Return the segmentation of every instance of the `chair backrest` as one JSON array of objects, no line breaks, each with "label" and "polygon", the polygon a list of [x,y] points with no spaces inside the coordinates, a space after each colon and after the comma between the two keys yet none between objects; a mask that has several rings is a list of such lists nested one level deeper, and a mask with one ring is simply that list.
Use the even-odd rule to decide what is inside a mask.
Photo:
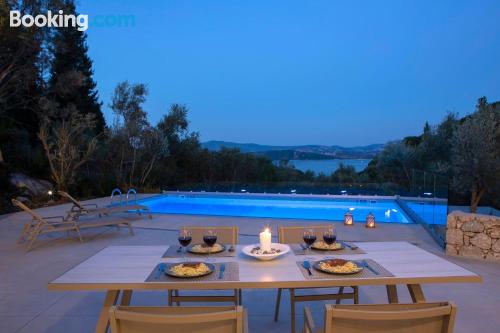
[{"label": "chair backrest", "polygon": [[440,303],[393,304],[367,305],[326,305],[325,324],[325,333],[381,333],[385,332],[398,333],[408,332],[417,333],[452,333],[453,329],[456,312],[456,307],[453,303],[444,302]]},{"label": "chair backrest", "polygon": [[162,333],[167,332],[176,333],[180,332],[185,333],[243,333],[244,322],[243,309],[241,306],[234,307],[135,307],[115,306],[110,309],[110,323],[112,333]]},{"label": "chair backrest", "polygon": [[322,239],[322,235],[327,228],[334,228],[334,224],[322,224],[318,225],[313,225],[291,226],[278,226],[278,242],[284,244],[294,244],[303,243],[303,234],[305,229],[309,229],[313,230],[316,235],[318,239]]},{"label": "chair backrest", "polygon": [[85,209],[84,208],[78,200],[77,200],[68,193],[64,191],[58,191],[58,194],[68,199],[76,206],[81,209]]},{"label": "chair backrest", "polygon": [[199,243],[203,243],[203,237],[208,230],[212,230],[216,233],[217,237],[217,242],[223,244],[238,244],[238,226],[188,226],[184,227],[192,232],[192,243],[194,244]]},{"label": "chair backrest", "polygon": [[21,202],[15,199],[11,199],[12,204],[17,207],[21,209],[30,215],[33,219],[38,221],[41,222],[46,222],[42,217]]}]

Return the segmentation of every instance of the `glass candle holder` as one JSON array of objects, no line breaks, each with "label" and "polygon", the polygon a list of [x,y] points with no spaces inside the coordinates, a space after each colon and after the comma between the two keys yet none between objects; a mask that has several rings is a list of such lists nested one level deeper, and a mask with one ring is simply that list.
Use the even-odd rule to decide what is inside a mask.
[{"label": "glass candle holder", "polygon": [[374,215],[370,212],[367,216],[366,218],[366,222],[365,227],[368,228],[375,228],[376,224]]},{"label": "glass candle holder", "polygon": [[352,226],[354,222],[353,215],[350,211],[347,211],[344,215],[344,225],[348,226]]}]

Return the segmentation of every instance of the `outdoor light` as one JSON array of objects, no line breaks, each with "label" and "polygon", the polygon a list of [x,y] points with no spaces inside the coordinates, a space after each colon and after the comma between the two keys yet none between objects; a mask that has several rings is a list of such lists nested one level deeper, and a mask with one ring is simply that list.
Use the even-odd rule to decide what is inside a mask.
[{"label": "outdoor light", "polygon": [[353,207],[351,207],[350,206],[349,211],[353,211],[356,209]]},{"label": "outdoor light", "polygon": [[351,226],[352,226],[354,221],[353,219],[353,215],[349,209],[344,215],[344,225]]},{"label": "outdoor light", "polygon": [[291,193],[295,194],[297,192],[295,191],[297,190],[293,189],[292,188]]},{"label": "outdoor light", "polygon": [[374,215],[370,212],[366,217],[366,223],[365,227],[368,228],[375,228],[376,224]]},{"label": "outdoor light", "polygon": [[346,194],[348,192],[346,190],[342,190],[341,192],[342,194]]},{"label": "outdoor light", "polygon": [[50,190],[46,193],[50,196],[54,195],[53,194],[53,191],[51,190]]}]

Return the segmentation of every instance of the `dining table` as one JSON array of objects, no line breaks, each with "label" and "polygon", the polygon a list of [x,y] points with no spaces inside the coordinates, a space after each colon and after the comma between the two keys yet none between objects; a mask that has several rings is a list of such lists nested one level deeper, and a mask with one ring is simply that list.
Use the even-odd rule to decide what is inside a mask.
[{"label": "dining table", "polygon": [[[325,258],[324,254],[316,252],[301,255],[291,251],[274,260],[268,261],[257,260],[242,253],[242,248],[246,245],[235,245],[235,255],[229,257],[215,256],[208,260],[213,263],[230,263],[238,267],[237,278],[226,280],[216,278],[204,280],[184,278],[150,280],[155,268],[162,265],[181,262],[183,258],[175,258],[163,257],[169,246],[108,246],[64,273],[47,285],[50,291],[102,291],[106,293],[95,331],[97,333],[103,333],[107,331],[109,323],[108,314],[111,307],[117,304],[120,296],[120,305],[129,305],[133,290],[218,290],[334,287],[347,286],[385,286],[389,303],[398,303],[397,285],[406,285],[413,302],[425,302],[425,296],[421,284],[478,283],[482,281],[481,276],[447,260],[445,256],[434,254],[408,242],[352,242],[350,246],[357,246],[363,253],[328,255],[329,258],[340,258],[362,261],[368,260],[384,270],[385,274],[360,275],[355,274],[338,277],[308,278],[300,264],[305,259],[312,262]],[[207,257],[200,257],[202,262]]]}]

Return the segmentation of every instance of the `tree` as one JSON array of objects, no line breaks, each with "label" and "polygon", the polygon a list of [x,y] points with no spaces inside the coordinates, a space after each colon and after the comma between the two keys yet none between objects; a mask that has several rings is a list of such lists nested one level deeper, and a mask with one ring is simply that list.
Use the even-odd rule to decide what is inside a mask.
[{"label": "tree", "polygon": [[[68,186],[74,184],[79,170],[84,164],[90,160],[96,149],[97,143],[97,137],[94,137],[89,140],[86,134],[89,130],[93,130],[95,126],[94,116],[90,114],[79,114],[73,105],[71,110],[67,110],[69,117],[58,122],[51,121],[50,117],[43,117],[40,128],[38,132],[38,136],[43,145],[50,168],[52,178],[56,184],[58,190],[66,190]],[[44,114],[50,114],[58,111],[58,105],[52,102],[48,102],[43,106]]]},{"label": "tree", "polygon": [[409,189],[411,186],[411,177],[410,172],[415,163],[415,149],[408,147],[401,141],[395,141],[387,144],[377,158],[377,169],[382,178],[390,180],[398,184],[404,185]]},{"label": "tree", "polygon": [[353,166],[347,165],[340,163],[340,164],[337,170],[333,173],[332,172],[332,177],[331,177],[334,182],[343,183],[352,183],[356,182],[358,178],[358,174]]},{"label": "tree", "polygon": [[160,120],[156,127],[162,134],[168,143],[169,155],[164,158],[161,162],[165,169],[169,169],[169,176],[167,181],[171,183],[199,181],[211,177],[202,169],[202,165],[209,167],[207,160],[201,160],[207,155],[202,155],[199,139],[199,133],[189,131],[188,108],[184,105],[176,104],[172,104],[169,109],[167,114]]},{"label": "tree", "polygon": [[424,132],[421,137],[421,142],[416,146],[415,157],[415,168],[432,172],[444,174],[448,173],[450,168],[451,150],[451,143],[454,132],[458,122],[456,114],[452,113],[448,113],[439,125],[432,128],[427,122],[424,128]]},{"label": "tree", "polygon": [[24,14],[35,15],[41,11],[43,1],[29,0],[23,1],[9,0],[0,2],[0,19],[4,20],[0,24],[0,143],[0,158],[6,157],[10,165],[22,170],[33,164],[34,156],[33,151],[38,148],[36,136],[39,121],[36,114],[37,110],[38,100],[41,94],[42,82],[40,67],[41,67],[43,51],[42,46],[44,35],[43,29],[30,29],[22,27],[10,27],[8,23],[9,10],[19,10]]},{"label": "tree", "polygon": [[[86,41],[87,37],[86,33],[72,27],[62,28],[60,27],[54,31],[51,46],[53,59],[51,65],[51,74],[49,82],[49,96],[53,99],[64,109],[72,105],[82,114],[88,114],[93,116],[95,123],[94,131],[93,135],[103,133],[105,128],[105,121],[102,113],[95,81],[94,83],[93,76],[92,62],[88,55],[88,47]],[[77,15],[75,5],[73,0],[58,0],[54,2],[54,8],[63,9],[65,14],[72,14]]]},{"label": "tree", "polygon": [[453,136],[452,145],[452,167],[454,176],[452,185],[456,190],[470,193],[470,208],[471,212],[475,213],[481,199],[488,190],[498,188],[500,179],[500,110],[488,104],[486,98],[484,96],[478,100],[475,113],[465,119],[462,124],[458,127]]},{"label": "tree", "polygon": [[118,84],[112,97],[111,107],[115,115],[115,122],[111,132],[111,137],[108,143],[108,148],[110,155],[111,168],[117,171],[116,177],[118,182],[129,187],[139,186],[144,188],[155,167],[160,158],[168,154],[168,141],[160,130],[151,126],[148,121],[146,113],[141,105],[146,101],[147,93],[147,87],[143,84],[131,84],[126,81]]}]

